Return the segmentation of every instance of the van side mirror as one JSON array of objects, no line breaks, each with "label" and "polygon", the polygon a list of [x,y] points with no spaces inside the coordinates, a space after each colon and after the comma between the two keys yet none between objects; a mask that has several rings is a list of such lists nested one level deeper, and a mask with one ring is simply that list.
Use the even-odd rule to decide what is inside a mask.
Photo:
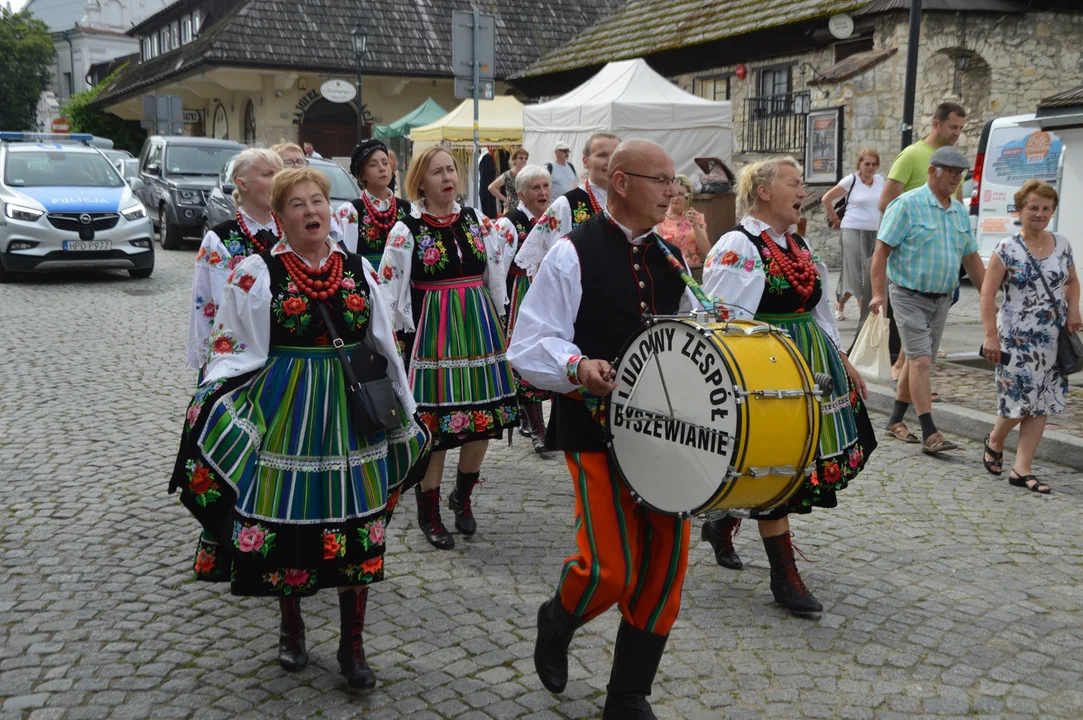
[{"label": "van side mirror", "polygon": [[159,165],[152,164],[145,166],[145,172],[151,175],[160,176],[161,171]]}]

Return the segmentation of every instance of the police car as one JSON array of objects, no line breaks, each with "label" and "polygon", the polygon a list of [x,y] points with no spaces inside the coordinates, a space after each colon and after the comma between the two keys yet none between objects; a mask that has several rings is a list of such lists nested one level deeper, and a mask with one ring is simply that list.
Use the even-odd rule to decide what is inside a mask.
[{"label": "police car", "polygon": [[0,282],[11,281],[14,273],[97,268],[126,269],[132,277],[145,278],[150,276],[154,265],[152,224],[142,204],[105,155],[91,144],[92,135],[56,135],[0,131]]}]

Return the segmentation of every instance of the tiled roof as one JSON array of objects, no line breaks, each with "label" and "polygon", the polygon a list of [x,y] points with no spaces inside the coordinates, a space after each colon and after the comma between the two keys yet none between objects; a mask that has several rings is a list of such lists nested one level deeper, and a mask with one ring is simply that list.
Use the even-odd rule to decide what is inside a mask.
[{"label": "tiled roof", "polygon": [[[1027,11],[1027,4],[1019,0],[922,0],[922,11],[985,12],[1008,13],[1022,13]],[[858,11],[855,15],[871,15],[893,10],[910,10],[910,0],[874,0],[864,8]]]},{"label": "tiled roof", "polygon": [[25,9],[29,10],[33,16],[45,22],[50,32],[58,32],[71,29],[85,16],[87,0],[30,0]]},{"label": "tiled roof", "polygon": [[576,36],[568,43],[550,52],[514,77],[531,77],[602,64],[611,61],[641,57],[668,50],[721,40],[753,32],[829,16],[836,13],[853,11],[867,4],[867,0],[701,0],[632,0],[613,15]]},{"label": "tiled roof", "polygon": [[[350,35],[359,16],[358,0],[305,0],[299,13],[297,0],[248,0],[235,6],[221,18],[211,18],[196,40],[174,51],[126,69],[97,101],[99,105],[176,75],[187,74],[199,67],[230,66],[275,68],[353,74],[356,64]],[[367,49],[362,63],[365,74],[404,76],[451,77],[451,11],[472,9],[468,0],[411,0],[407,2],[368,2],[365,6],[380,14],[365,25],[368,34]],[[518,71],[565,41],[577,28],[588,27],[621,5],[622,0],[545,0],[503,0],[482,9],[496,16],[496,77],[500,80]]]},{"label": "tiled roof", "polygon": [[876,50],[858,53],[850,56],[835,64],[825,72],[816,76],[809,84],[816,85],[837,83],[862,73],[881,63],[899,51],[897,47],[884,50]]},{"label": "tiled roof", "polygon": [[1043,99],[1038,106],[1038,109],[1045,109],[1078,106],[1083,105],[1083,86]]}]

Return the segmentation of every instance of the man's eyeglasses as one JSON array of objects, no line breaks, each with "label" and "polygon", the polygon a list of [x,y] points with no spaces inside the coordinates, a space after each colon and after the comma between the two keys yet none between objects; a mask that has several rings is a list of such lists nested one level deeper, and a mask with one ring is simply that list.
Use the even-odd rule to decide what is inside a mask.
[{"label": "man's eyeglasses", "polygon": [[285,167],[295,168],[300,167],[306,167],[309,163],[307,159],[289,159],[282,161]]},{"label": "man's eyeglasses", "polygon": [[627,175],[643,178],[651,181],[657,186],[661,188],[672,187],[679,185],[679,178],[667,176],[654,176],[622,171]]}]

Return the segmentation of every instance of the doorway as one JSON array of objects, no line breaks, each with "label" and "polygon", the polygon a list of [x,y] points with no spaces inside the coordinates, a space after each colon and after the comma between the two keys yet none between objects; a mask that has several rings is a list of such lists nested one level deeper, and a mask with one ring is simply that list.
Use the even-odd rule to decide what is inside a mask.
[{"label": "doorway", "polygon": [[[299,131],[299,139],[302,146],[306,142],[312,143],[315,150],[326,158],[350,156],[356,145],[357,121],[357,112],[351,103],[334,103],[322,98],[306,109]],[[371,128],[365,127],[366,138]]]}]

